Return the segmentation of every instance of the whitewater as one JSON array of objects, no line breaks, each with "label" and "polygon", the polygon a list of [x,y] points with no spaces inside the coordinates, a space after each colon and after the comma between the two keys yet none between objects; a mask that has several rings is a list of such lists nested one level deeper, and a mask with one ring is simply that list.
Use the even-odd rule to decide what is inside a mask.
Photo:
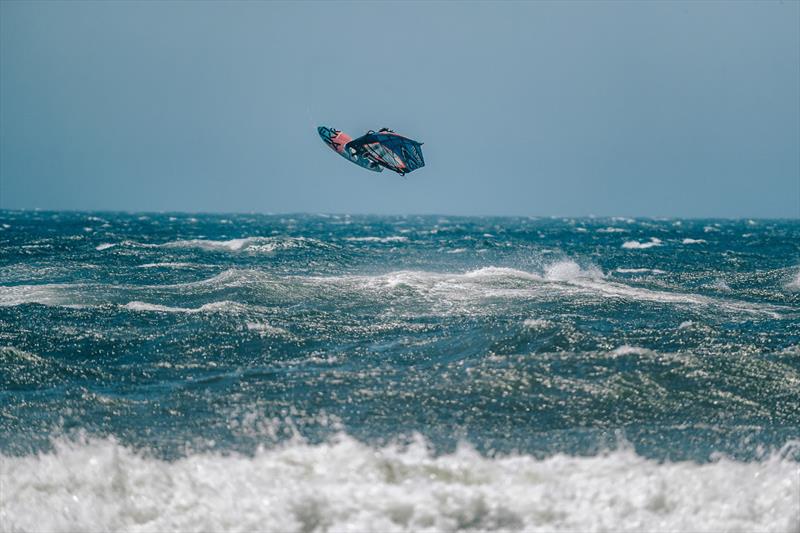
[{"label": "whitewater", "polygon": [[795,220],[708,220],[583,218],[107,213],[0,211],[0,532],[55,531],[685,531],[800,532],[800,224]]}]

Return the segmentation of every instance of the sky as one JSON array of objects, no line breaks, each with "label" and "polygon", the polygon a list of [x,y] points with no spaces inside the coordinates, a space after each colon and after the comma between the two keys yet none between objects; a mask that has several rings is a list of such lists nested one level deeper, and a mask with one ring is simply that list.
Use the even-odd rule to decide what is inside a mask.
[{"label": "sky", "polygon": [[[800,2],[387,2],[24,2],[0,1],[0,209],[296,213],[703,217],[800,217]],[[316,125],[332,126],[354,136],[385,126],[423,143],[427,166],[403,178],[391,172],[371,173],[344,160],[325,147],[316,132]]]}]

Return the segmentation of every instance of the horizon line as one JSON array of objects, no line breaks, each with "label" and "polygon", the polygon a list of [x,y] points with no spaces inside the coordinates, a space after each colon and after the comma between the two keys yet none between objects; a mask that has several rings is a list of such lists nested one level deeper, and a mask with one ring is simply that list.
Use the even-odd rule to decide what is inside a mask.
[{"label": "horizon line", "polygon": [[33,208],[6,208],[0,207],[0,212],[10,212],[67,213],[94,213],[144,215],[165,215],[172,214],[209,216],[228,215],[293,216],[297,215],[322,217],[329,216],[384,217],[447,217],[470,218],[510,218],[549,219],[611,219],[618,218],[662,220],[800,220],[800,213],[795,216],[701,216],[626,215],[619,214],[611,215],[588,214],[576,215],[544,215],[522,214],[465,214],[431,213],[359,213],[308,211],[288,211],[284,212],[264,211],[202,211],[158,210],[91,209],[55,209]]}]

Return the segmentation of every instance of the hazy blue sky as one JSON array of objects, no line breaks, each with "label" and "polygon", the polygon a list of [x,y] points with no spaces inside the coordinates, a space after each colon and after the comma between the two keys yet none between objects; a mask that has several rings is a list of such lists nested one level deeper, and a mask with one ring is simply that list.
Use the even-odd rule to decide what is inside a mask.
[{"label": "hazy blue sky", "polygon": [[[0,208],[121,210],[579,215],[800,217],[800,2],[772,2],[402,3],[24,2],[1,1],[0,12]],[[333,126],[354,135],[385,126],[424,142],[427,167],[403,179],[391,172],[370,173],[338,157],[321,142],[314,128],[317,124]]]}]

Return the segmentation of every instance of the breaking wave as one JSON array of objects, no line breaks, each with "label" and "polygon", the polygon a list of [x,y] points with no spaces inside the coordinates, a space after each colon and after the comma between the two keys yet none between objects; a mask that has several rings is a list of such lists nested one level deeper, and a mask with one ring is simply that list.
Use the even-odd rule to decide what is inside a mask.
[{"label": "breaking wave", "polygon": [[651,241],[642,243],[638,241],[627,241],[623,243],[622,248],[629,249],[646,249],[662,245],[662,241],[659,239],[651,236]]},{"label": "breaking wave", "polygon": [[661,269],[639,268],[617,268],[614,272],[625,273],[645,273],[660,274],[664,274],[667,272]]},{"label": "breaking wave", "polygon": [[435,455],[421,436],[407,444],[372,448],[342,433],[329,442],[316,445],[295,441],[277,448],[257,450],[253,455],[197,453],[172,461],[157,459],[119,444],[113,438],[78,442],[59,440],[52,452],[20,457],[1,456],[0,475],[4,481],[0,499],[3,531],[276,531],[597,531],[796,531],[800,522],[800,469],[794,459],[799,443],[790,443],[763,461],[741,462],[723,458],[704,464],[689,462],[660,462],[643,458],[627,447],[594,456],[555,455],[541,460],[528,455],[485,457],[465,443],[447,455]]},{"label": "breaking wave", "polygon": [[788,290],[793,291],[800,291],[800,270],[795,275],[793,279],[788,282],[785,286]]},{"label": "breaking wave", "polygon": [[246,306],[237,302],[227,301],[213,302],[205,304],[197,308],[172,307],[163,305],[147,303],[138,301],[133,301],[121,306],[131,311],[146,312],[175,313],[208,313],[221,312],[226,313],[245,312],[250,309]]},{"label": "breaking wave", "polygon": [[194,263],[178,262],[159,262],[157,263],[149,263],[138,265],[138,268],[164,268],[181,269],[185,269],[198,268],[203,266]]},{"label": "breaking wave", "polygon": [[24,285],[0,286],[0,306],[4,307],[8,307],[32,303],[36,303],[55,306],[64,305],[64,306],[78,304],[72,300],[73,293],[76,289],[80,289],[82,285],[72,284],[41,284],[37,285]]},{"label": "breaking wave", "polygon": [[160,244],[136,242],[128,240],[117,243],[103,243],[95,247],[97,251],[101,251],[116,247],[162,249],[197,249],[212,252],[253,253],[271,253],[284,250],[296,249],[320,248],[324,249],[336,247],[334,245],[317,239],[306,237],[246,237],[226,240],[196,239],[188,239],[172,241]]},{"label": "breaking wave", "polygon": [[224,241],[199,239],[181,240],[166,243],[159,246],[166,248],[195,248],[208,251],[266,253],[270,253],[281,250],[315,247],[326,248],[333,246],[315,239],[303,237],[248,237],[228,240]]},{"label": "breaking wave", "polygon": [[136,286],[91,285],[69,284],[0,286],[0,307],[33,303],[60,306],[93,306],[113,304],[128,296],[126,308],[133,311],[194,312],[208,311],[220,302],[211,302],[199,308],[170,307],[141,301],[137,296],[143,291],[150,295],[154,292],[175,296],[219,296],[220,291],[238,290],[244,296],[276,297],[282,302],[298,301],[309,297],[334,300],[343,297],[369,296],[383,302],[392,292],[401,291],[406,303],[417,299],[421,304],[433,299],[444,306],[467,302],[478,304],[486,298],[529,299],[546,297],[572,300],[582,297],[614,298],[671,304],[713,307],[735,313],[761,314],[776,318],[789,309],[778,305],[762,304],[690,293],[656,290],[629,284],[607,276],[598,268],[591,265],[583,267],[570,259],[545,265],[540,273],[505,267],[485,267],[461,273],[443,273],[411,270],[397,271],[375,275],[307,276],[297,275],[277,276],[260,270],[248,269],[228,269],[208,279],[177,284]]},{"label": "breaking wave", "polygon": [[346,241],[355,242],[366,242],[379,243],[408,242],[408,238],[404,236],[392,236],[384,237],[369,236],[365,237],[349,237],[345,238]]}]

